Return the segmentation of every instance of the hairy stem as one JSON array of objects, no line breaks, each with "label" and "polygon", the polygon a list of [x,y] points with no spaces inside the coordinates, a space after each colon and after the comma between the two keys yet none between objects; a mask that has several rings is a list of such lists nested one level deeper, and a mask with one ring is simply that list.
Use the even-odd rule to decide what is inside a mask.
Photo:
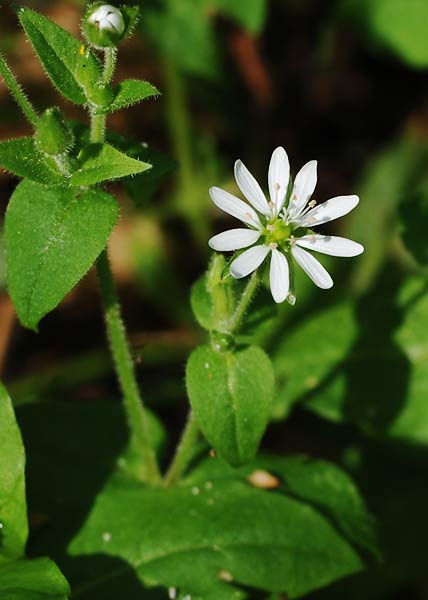
[{"label": "hairy stem", "polygon": [[117,48],[105,48],[104,53],[104,62],[103,79],[103,83],[107,84],[111,82],[113,77],[116,65],[117,59]]},{"label": "hairy stem", "polygon": [[[139,390],[129,345],[122,317],[120,304],[112,273],[108,256],[107,249],[104,249],[97,262],[97,271],[100,283],[106,326],[112,354],[117,375],[123,395],[131,436],[131,447],[136,459],[137,466],[132,469],[136,476],[153,484],[159,483],[161,478],[154,450],[150,440],[148,420],[146,411]],[[91,125],[90,138],[93,143],[104,143],[105,137],[106,115],[91,113]],[[107,82],[112,78],[116,61],[116,49],[111,49],[105,52],[105,64],[104,77]]]},{"label": "hairy stem", "polygon": [[37,124],[39,118],[36,111],[27,97],[8,65],[3,55],[0,52],[0,73],[7,87],[18,105],[29,122],[34,126]]},{"label": "hairy stem", "polygon": [[157,483],[161,480],[155,454],[150,442],[149,429],[147,415],[141,398],[136,379],[134,367],[121,314],[121,310],[106,250],[104,250],[97,262],[97,270],[101,286],[102,299],[108,336],[118,378],[122,391],[131,434],[131,442],[132,448],[141,462],[141,475],[152,483]]},{"label": "hairy stem", "polygon": [[255,271],[252,275],[244,291],[238,304],[234,314],[231,319],[229,325],[230,333],[234,333],[239,327],[247,309],[252,300],[258,285],[259,281],[257,271]]},{"label": "hairy stem", "polygon": [[171,464],[165,476],[164,481],[165,485],[169,486],[177,483],[187,468],[194,454],[195,446],[199,436],[199,428],[194,412],[190,411],[185,428],[183,431],[182,436]]}]

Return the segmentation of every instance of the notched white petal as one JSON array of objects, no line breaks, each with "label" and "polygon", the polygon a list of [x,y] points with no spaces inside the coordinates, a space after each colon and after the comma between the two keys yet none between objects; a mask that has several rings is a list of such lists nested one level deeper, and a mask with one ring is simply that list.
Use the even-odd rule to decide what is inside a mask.
[{"label": "notched white petal", "polygon": [[258,240],[261,234],[259,231],[248,229],[234,229],[217,234],[211,238],[208,243],[213,250],[220,251],[232,251],[244,248],[250,246]]},{"label": "notched white petal", "polygon": [[317,286],[323,289],[330,289],[333,285],[333,281],[330,275],[317,259],[305,250],[295,245],[292,248],[292,253],[293,257],[300,266]]},{"label": "notched white petal", "polygon": [[358,243],[343,237],[322,235],[318,234],[311,235],[307,235],[297,239],[295,243],[299,246],[318,252],[333,256],[342,257],[353,257],[359,255],[364,251],[364,247]]},{"label": "notched white petal", "polygon": [[244,252],[234,260],[231,264],[230,270],[233,277],[237,279],[244,277],[255,271],[263,262],[270,250],[266,245],[258,245]]},{"label": "notched white petal", "polygon": [[268,204],[264,194],[258,182],[242,162],[240,159],[235,162],[234,173],[237,184],[242,193],[255,209],[267,216],[270,214]]},{"label": "notched white petal", "polygon": [[273,299],[276,303],[280,303],[284,302],[288,295],[290,286],[289,268],[287,258],[281,252],[274,248],[272,251],[270,267],[270,286]]},{"label": "notched white petal", "polygon": [[276,214],[278,214],[284,205],[289,181],[290,169],[288,155],[283,147],[277,147],[274,151],[271,158],[268,174],[268,180],[270,196],[272,202],[276,208]]},{"label": "notched white petal", "polygon": [[209,191],[212,200],[216,206],[225,212],[247,224],[258,229],[261,227],[259,217],[252,207],[247,204],[235,196],[220,188],[216,187],[211,187]]},{"label": "notched white petal", "polygon": [[334,220],[347,214],[357,206],[359,199],[357,195],[350,195],[348,196],[340,196],[330,199],[309,211],[298,223],[302,226],[312,227]]},{"label": "notched white petal", "polygon": [[317,181],[317,160],[312,160],[305,164],[300,170],[296,176],[294,183],[288,211],[289,211],[290,216],[298,216],[303,209],[305,208],[315,189]]}]

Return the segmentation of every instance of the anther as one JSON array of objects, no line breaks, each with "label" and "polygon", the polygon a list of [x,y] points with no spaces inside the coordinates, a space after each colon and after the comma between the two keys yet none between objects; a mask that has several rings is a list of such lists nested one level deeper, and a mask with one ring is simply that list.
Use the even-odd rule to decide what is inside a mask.
[{"label": "anther", "polygon": [[278,246],[278,244],[274,242],[272,242],[269,244],[269,248],[272,250],[276,249]]},{"label": "anther", "polygon": [[274,189],[275,191],[279,191],[281,186],[280,185],[278,182],[274,184]]},{"label": "anther", "polygon": [[267,230],[271,232],[273,232],[275,229],[274,225],[270,224],[269,223],[266,227]]},{"label": "anther", "polygon": [[315,207],[317,203],[316,200],[311,200],[308,205],[310,208],[314,208]]}]

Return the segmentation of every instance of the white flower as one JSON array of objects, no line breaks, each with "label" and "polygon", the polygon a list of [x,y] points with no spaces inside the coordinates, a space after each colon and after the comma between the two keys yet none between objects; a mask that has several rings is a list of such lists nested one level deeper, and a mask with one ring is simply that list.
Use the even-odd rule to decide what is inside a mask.
[{"label": "white flower", "polygon": [[350,257],[360,255],[365,250],[361,244],[341,237],[323,235],[313,232],[312,228],[345,215],[358,205],[359,199],[356,195],[335,197],[317,206],[315,201],[310,199],[316,186],[317,176],[317,161],[311,161],[304,165],[295,178],[294,185],[287,203],[287,195],[290,173],[289,159],[284,148],[279,147],[273,152],[269,167],[268,178],[270,198],[269,203],[259,184],[240,160],[235,162],[235,176],[237,184],[249,204],[217,187],[210,188],[210,196],[216,206],[246,224],[247,228],[232,229],[216,235],[209,240],[210,247],[217,251],[233,251],[248,248],[232,261],[230,268],[231,275],[238,279],[246,276],[255,271],[270,253],[270,285],[273,298],[278,304],[286,299],[294,305],[295,298],[290,289],[290,271],[293,267],[292,257],[319,288],[327,289],[333,286],[332,278],[318,260],[305,249],[334,256]]},{"label": "white flower", "polygon": [[97,25],[100,31],[105,31],[121,35],[125,29],[125,25],[122,13],[119,9],[114,6],[106,4],[100,6],[94,10],[88,19],[90,24]]}]

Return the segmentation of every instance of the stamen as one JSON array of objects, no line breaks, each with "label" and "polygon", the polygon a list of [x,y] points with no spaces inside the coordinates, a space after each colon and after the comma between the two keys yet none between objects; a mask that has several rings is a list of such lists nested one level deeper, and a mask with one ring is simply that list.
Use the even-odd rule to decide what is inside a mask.
[{"label": "stamen", "polygon": [[269,223],[266,227],[266,228],[269,232],[273,232],[275,229],[274,225],[270,224]]},{"label": "stamen", "polygon": [[308,205],[310,208],[314,208],[316,206],[317,202],[316,200],[311,200]]},{"label": "stamen", "polygon": [[277,249],[278,245],[277,243],[273,242],[272,241],[269,245],[269,248],[272,250]]},{"label": "stamen", "polygon": [[280,187],[280,182],[279,184],[278,182],[274,184],[274,189],[277,193],[279,191],[281,186]]}]

